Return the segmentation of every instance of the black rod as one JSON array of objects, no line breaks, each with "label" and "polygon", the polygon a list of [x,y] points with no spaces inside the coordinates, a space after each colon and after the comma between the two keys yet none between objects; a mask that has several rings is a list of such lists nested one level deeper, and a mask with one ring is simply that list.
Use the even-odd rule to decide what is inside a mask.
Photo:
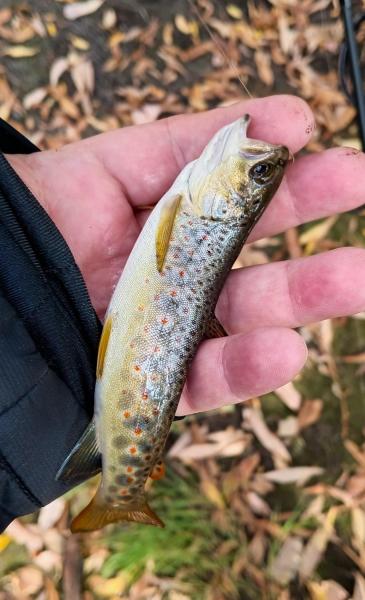
[{"label": "black rod", "polygon": [[354,92],[354,97],[356,105],[357,111],[359,130],[363,150],[365,150],[365,105],[364,90],[360,65],[359,55],[355,32],[353,20],[352,7],[352,0],[341,0],[341,6],[344,22],[352,76]]}]

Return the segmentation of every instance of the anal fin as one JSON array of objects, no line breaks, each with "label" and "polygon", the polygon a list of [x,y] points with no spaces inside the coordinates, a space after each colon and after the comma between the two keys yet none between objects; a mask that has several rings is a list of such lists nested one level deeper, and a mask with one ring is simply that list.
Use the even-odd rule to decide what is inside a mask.
[{"label": "anal fin", "polygon": [[95,420],[93,419],[85,431],[63,463],[56,475],[56,479],[67,483],[75,485],[95,475],[101,471],[101,454],[99,450],[96,435],[96,431]]}]

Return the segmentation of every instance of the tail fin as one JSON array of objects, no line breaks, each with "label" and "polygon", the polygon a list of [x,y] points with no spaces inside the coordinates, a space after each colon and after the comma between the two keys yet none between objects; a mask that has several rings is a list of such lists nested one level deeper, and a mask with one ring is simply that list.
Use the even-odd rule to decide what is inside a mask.
[{"label": "tail fin", "polygon": [[127,521],[131,521],[163,527],[164,524],[148,505],[145,500],[143,504],[135,505],[131,505],[124,507],[116,507],[107,505],[102,497],[99,487],[99,490],[91,501],[73,520],[71,524],[71,531],[74,533],[78,532],[91,531],[101,528],[111,523]]}]

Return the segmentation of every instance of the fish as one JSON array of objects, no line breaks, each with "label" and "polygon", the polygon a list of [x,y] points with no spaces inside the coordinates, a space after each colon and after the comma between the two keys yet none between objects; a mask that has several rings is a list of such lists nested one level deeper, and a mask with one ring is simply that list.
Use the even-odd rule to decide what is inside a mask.
[{"label": "fish", "polygon": [[247,132],[250,121],[248,114],[220,129],[213,137],[199,157],[184,167],[171,187],[153,209],[136,242],[114,291],[106,314],[97,357],[94,418],[59,470],[56,479],[75,484],[102,471],[100,484],[94,498],[72,521],[71,532],[90,531],[114,522],[131,521],[159,526],[164,524],[149,505],[146,496],[146,483],[149,478],[158,478],[164,470],[161,462],[163,451],[185,382],[189,366],[202,340],[227,334],[215,316],[215,306],[225,281],[250,232],[265,210],[281,182],[289,156],[288,147],[248,138]]}]

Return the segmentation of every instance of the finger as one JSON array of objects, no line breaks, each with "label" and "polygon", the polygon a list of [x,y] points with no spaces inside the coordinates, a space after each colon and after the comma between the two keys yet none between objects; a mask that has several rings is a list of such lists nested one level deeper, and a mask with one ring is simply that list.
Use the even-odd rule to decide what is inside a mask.
[{"label": "finger", "polygon": [[82,142],[96,153],[108,170],[121,184],[135,206],[157,202],[173,182],[179,172],[186,163],[197,158],[213,134],[220,128],[247,113],[253,116],[248,135],[274,143],[286,144],[294,153],[306,144],[310,137],[314,127],[314,120],[310,109],[304,101],[296,97],[287,95],[278,96],[243,101],[228,107],[220,108],[202,113],[170,117],[144,126],[130,127],[103,134]]},{"label": "finger", "polygon": [[334,148],[321,153],[301,157],[288,167],[282,183],[275,197],[253,231],[249,241],[276,234],[296,225],[340,212],[344,212],[364,204],[365,154],[351,148]]},{"label": "finger", "polygon": [[234,270],[229,276],[217,304],[216,315],[229,333],[243,333],[262,326],[298,327],[310,322],[353,314],[365,310],[365,287],[358,282],[365,280],[365,250],[356,248],[342,248],[311,257]]},{"label": "finger", "polygon": [[216,408],[228,404],[237,403],[252,397],[267,393],[283,385],[291,380],[303,366],[306,360],[307,352],[303,339],[293,330],[282,328],[264,328],[255,330],[244,335],[237,335],[222,339],[210,340],[202,343],[190,369],[184,392],[176,415],[183,415]]}]

